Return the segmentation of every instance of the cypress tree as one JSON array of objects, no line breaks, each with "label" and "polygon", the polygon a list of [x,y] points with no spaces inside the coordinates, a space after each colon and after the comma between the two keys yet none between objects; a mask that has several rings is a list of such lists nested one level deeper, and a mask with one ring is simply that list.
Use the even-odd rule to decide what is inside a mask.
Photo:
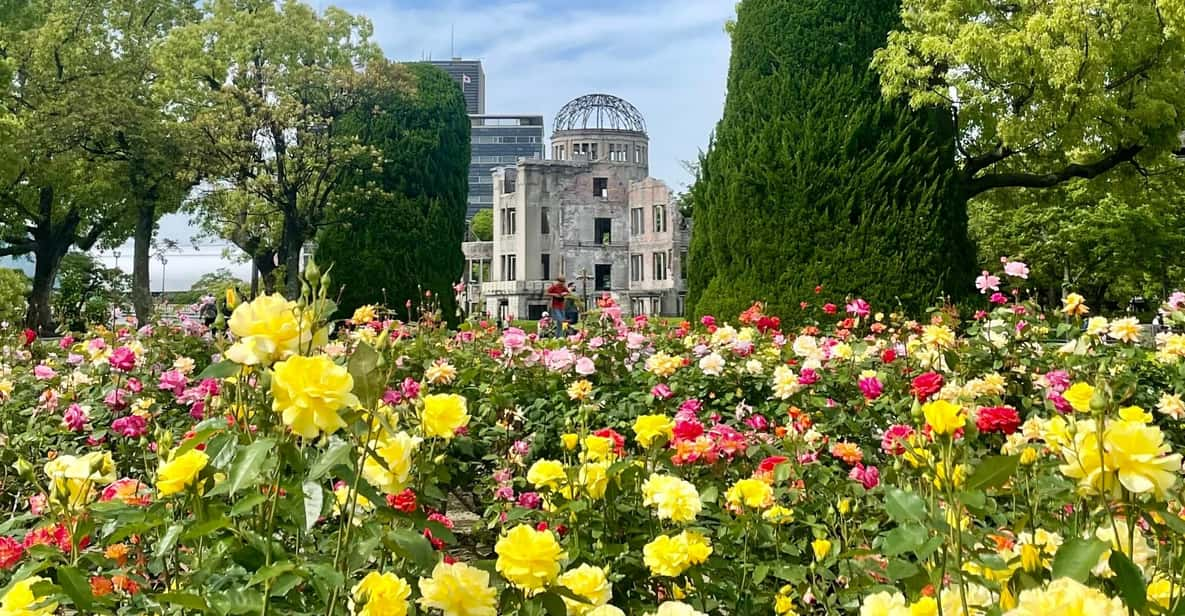
[{"label": "cypress tree", "polygon": [[811,301],[816,285],[823,285],[831,296],[862,296],[878,306],[917,308],[931,303],[940,295],[958,295],[969,287],[975,256],[966,232],[966,208],[955,183],[954,125],[949,117],[936,110],[911,111],[904,101],[883,100],[870,60],[899,20],[899,0],[741,0],[731,31],[733,46],[725,110],[690,194],[695,226],[692,240],[689,303],[695,313],[733,316],[756,300],[765,301],[772,312],[793,317],[801,301]]},{"label": "cypress tree", "polygon": [[361,142],[375,147],[381,153],[374,166],[345,180],[336,201],[341,223],[327,228],[318,239],[317,260],[323,268],[333,262],[334,286],[343,285],[339,314],[347,316],[359,305],[384,303],[401,314],[408,299],[417,305],[427,290],[439,300],[445,318],[452,318],[456,308],[451,286],[460,278],[464,262],[460,247],[464,233],[470,155],[469,124],[461,89],[444,71],[425,63],[401,65],[384,64],[367,69],[382,72],[365,102],[340,123],[340,129],[356,135]]}]

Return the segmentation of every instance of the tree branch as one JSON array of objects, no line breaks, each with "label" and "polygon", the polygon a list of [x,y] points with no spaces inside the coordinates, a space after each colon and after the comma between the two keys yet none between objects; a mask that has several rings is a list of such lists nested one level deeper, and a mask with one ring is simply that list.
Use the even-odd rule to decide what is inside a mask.
[{"label": "tree branch", "polygon": [[1133,160],[1144,149],[1144,145],[1135,145],[1121,148],[1094,162],[1086,164],[1071,164],[1057,171],[1041,174],[1019,173],[1005,173],[991,174],[972,179],[966,184],[967,196],[972,197],[994,189],[1007,187],[1044,188],[1054,187],[1076,178],[1089,179],[1102,175],[1119,165]]}]

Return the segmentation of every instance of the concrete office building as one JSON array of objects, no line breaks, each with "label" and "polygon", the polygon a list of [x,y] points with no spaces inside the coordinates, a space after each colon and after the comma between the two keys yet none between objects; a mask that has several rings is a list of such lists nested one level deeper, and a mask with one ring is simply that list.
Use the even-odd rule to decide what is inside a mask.
[{"label": "concrete office building", "polygon": [[468,181],[469,187],[467,217],[471,218],[478,210],[492,208],[493,200],[492,174],[495,168],[515,165],[520,158],[539,159],[544,158],[545,146],[544,123],[542,115],[470,115],[471,127],[471,162]]},{"label": "concrete office building", "polygon": [[483,66],[480,60],[464,60],[460,58],[455,58],[445,61],[430,61],[429,63],[447,72],[460,86],[464,95],[467,113],[473,115],[484,114],[486,105],[485,96],[485,78]]},{"label": "concrete office building", "polygon": [[545,154],[544,118],[540,115],[510,114],[486,114],[484,69],[481,60],[464,60],[455,58],[448,61],[434,61],[430,63],[446,71],[461,86],[471,123],[471,163],[470,167],[467,218],[471,218],[478,210],[492,208],[493,198],[491,179],[493,169],[501,166],[514,165],[519,158],[543,158]]},{"label": "concrete office building", "polygon": [[617,97],[595,94],[572,100],[557,115],[551,142],[552,160],[519,159],[515,165],[493,170],[491,183],[494,214],[494,237],[492,242],[466,242],[463,247],[469,266],[468,309],[501,317],[537,319],[546,309],[545,289],[556,276],[563,275],[590,301],[607,291],[632,314],[681,315],[685,293],[685,269],[689,228],[672,202],[671,190],[661,181],[648,176],[649,143],[643,117],[631,104]]}]

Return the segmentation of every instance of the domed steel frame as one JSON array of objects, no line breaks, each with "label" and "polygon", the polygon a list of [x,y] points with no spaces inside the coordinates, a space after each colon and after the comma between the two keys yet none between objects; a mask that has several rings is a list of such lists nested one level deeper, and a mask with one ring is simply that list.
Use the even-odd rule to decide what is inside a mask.
[{"label": "domed steel frame", "polygon": [[609,130],[629,131],[646,134],[645,120],[637,108],[625,100],[615,96],[606,94],[589,94],[570,101],[557,113],[554,124],[554,131]]}]

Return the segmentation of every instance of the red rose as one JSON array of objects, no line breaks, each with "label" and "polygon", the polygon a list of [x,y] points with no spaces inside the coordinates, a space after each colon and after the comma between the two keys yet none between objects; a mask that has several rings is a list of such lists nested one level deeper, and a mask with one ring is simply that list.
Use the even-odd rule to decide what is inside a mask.
[{"label": "red rose", "polygon": [[23,346],[29,346],[36,340],[37,336],[36,332],[31,329],[27,328],[22,331],[23,341]]},{"label": "red rose", "polygon": [[986,407],[979,410],[976,424],[980,432],[987,433],[999,432],[1005,435],[1009,435],[1017,431],[1021,423],[1019,415],[1015,409],[1005,406]]},{"label": "red rose", "polygon": [[911,393],[920,401],[925,401],[933,395],[941,390],[944,384],[944,380],[941,374],[934,372],[926,372],[914,378],[912,382]]},{"label": "red rose", "polygon": [[25,550],[22,544],[11,537],[5,536],[0,536],[0,569],[6,570],[11,568],[17,564],[21,559]]},{"label": "red rose", "polygon": [[827,315],[832,315],[837,313],[837,306],[832,303],[827,303],[823,306],[823,310]]},{"label": "red rose", "polygon": [[625,438],[621,434],[610,428],[605,428],[594,432],[594,436],[610,439],[612,441],[615,453],[620,457],[625,456],[624,444],[625,446]]},{"label": "red rose", "polygon": [[414,491],[409,488],[398,494],[388,495],[386,497],[388,505],[404,513],[413,513],[417,507],[417,498]]},{"label": "red rose", "polygon": [[788,458],[784,456],[770,456],[766,458],[759,464],[758,469],[759,473],[765,474],[769,473],[773,473],[777,466],[788,461]]},{"label": "red rose", "polygon": [[894,348],[887,348],[882,351],[881,356],[882,362],[887,364],[891,363],[897,359],[897,354]]}]

